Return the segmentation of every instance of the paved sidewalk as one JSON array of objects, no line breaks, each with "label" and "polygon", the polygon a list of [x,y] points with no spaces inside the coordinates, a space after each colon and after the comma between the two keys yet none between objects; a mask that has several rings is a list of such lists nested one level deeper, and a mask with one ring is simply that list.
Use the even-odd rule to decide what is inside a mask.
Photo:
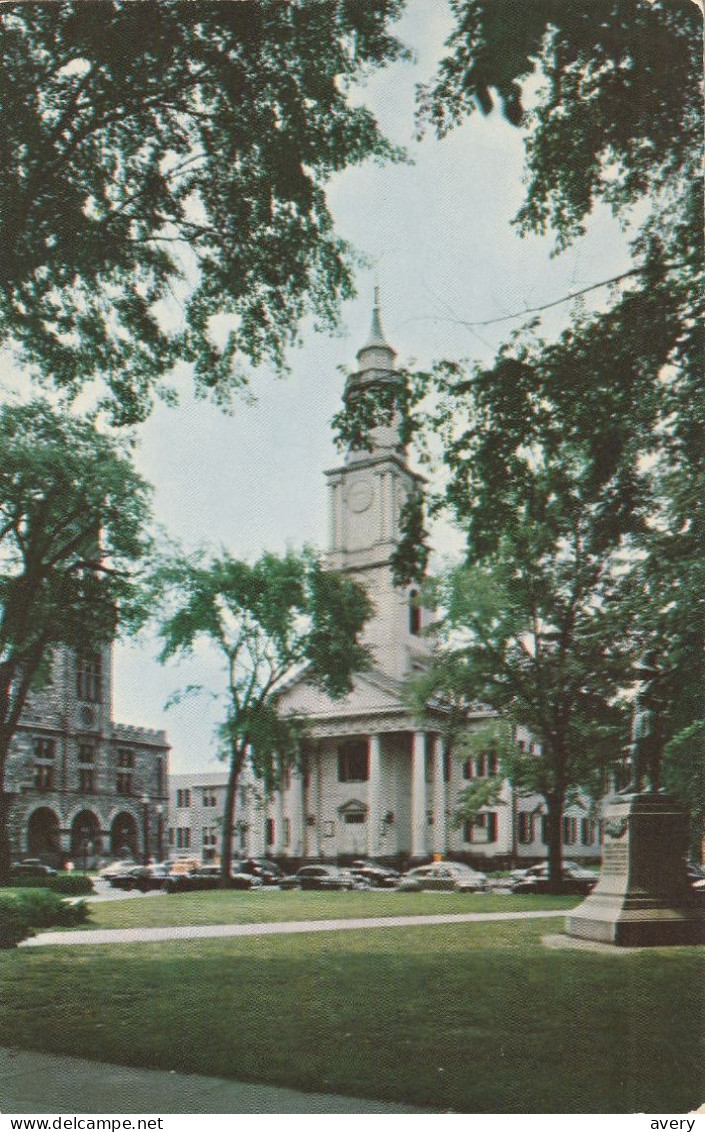
[{"label": "paved sidewalk", "polygon": [[150,927],[122,929],[53,932],[42,932],[22,942],[19,947],[70,946],[140,942],[160,942],[170,940],[187,940],[340,931],[466,923],[556,918],[565,913],[553,911],[446,914],[307,921],[295,921],[194,926]]},{"label": "paved sidewalk", "polygon": [[0,1047],[0,1112],[4,1114],[176,1114],[383,1114],[422,1113],[427,1110],[354,1098],[313,1093],[307,1094],[284,1088],[148,1069],[138,1069],[74,1058]]}]

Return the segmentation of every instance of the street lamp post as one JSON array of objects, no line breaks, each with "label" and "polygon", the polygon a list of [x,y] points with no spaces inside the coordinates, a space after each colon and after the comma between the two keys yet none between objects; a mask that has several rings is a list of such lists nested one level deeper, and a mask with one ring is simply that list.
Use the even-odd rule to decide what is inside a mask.
[{"label": "street lamp post", "polygon": [[144,846],[143,862],[146,867],[149,861],[149,797],[143,793],[141,800],[143,811],[143,848]]}]

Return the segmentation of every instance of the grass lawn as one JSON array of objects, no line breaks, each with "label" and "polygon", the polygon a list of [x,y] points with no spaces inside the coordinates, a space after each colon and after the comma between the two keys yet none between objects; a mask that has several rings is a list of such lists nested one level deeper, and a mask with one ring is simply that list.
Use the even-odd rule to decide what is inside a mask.
[{"label": "grass lawn", "polygon": [[70,948],[39,948],[0,953],[0,1043],[134,1065],[273,1083],[302,1089],[406,1101],[442,1113],[688,1112],[702,1103],[704,1093],[703,948],[677,948],[608,953],[544,948],[540,936],[562,930],[562,918],[545,920],[400,928],[290,936]]},{"label": "grass lawn", "polygon": [[492,912],[552,909],[562,911],[580,904],[580,897],[550,897],[381,891],[361,892],[319,892],[281,891],[277,889],[260,892],[234,891],[217,891],[148,896],[92,904],[90,919],[83,928],[105,928],[150,927],[311,920],[376,916],[416,915],[458,912]]}]

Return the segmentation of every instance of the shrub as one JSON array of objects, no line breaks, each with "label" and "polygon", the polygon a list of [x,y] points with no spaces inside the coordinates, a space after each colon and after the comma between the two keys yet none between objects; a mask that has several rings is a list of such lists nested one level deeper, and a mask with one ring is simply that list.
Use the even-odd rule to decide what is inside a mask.
[{"label": "shrub", "polygon": [[16,947],[19,942],[30,935],[34,934],[30,922],[30,915],[28,911],[19,900],[0,900],[0,949],[8,949]]},{"label": "shrub", "polygon": [[89,909],[85,901],[69,902],[56,893],[46,890],[28,888],[20,890],[0,892],[0,948],[8,949],[15,946],[23,939],[33,934],[33,928],[45,928],[55,926],[74,926],[84,922],[88,917]]},{"label": "shrub", "polygon": [[94,890],[90,876],[84,873],[62,872],[55,875],[31,877],[16,877],[11,879],[10,883],[11,887],[47,889],[65,895],[76,896],[92,894]]}]

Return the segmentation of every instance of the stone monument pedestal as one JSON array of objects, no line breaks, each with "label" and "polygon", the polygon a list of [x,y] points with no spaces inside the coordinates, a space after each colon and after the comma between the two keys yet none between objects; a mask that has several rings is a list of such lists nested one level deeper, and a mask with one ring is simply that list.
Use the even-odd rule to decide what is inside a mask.
[{"label": "stone monument pedestal", "polygon": [[602,871],[598,883],[586,900],[567,917],[567,931],[570,936],[622,946],[662,946],[705,943],[705,916],[688,884],[685,866],[687,839],[687,819],[683,807],[671,796],[658,793],[613,795],[606,805]]}]

